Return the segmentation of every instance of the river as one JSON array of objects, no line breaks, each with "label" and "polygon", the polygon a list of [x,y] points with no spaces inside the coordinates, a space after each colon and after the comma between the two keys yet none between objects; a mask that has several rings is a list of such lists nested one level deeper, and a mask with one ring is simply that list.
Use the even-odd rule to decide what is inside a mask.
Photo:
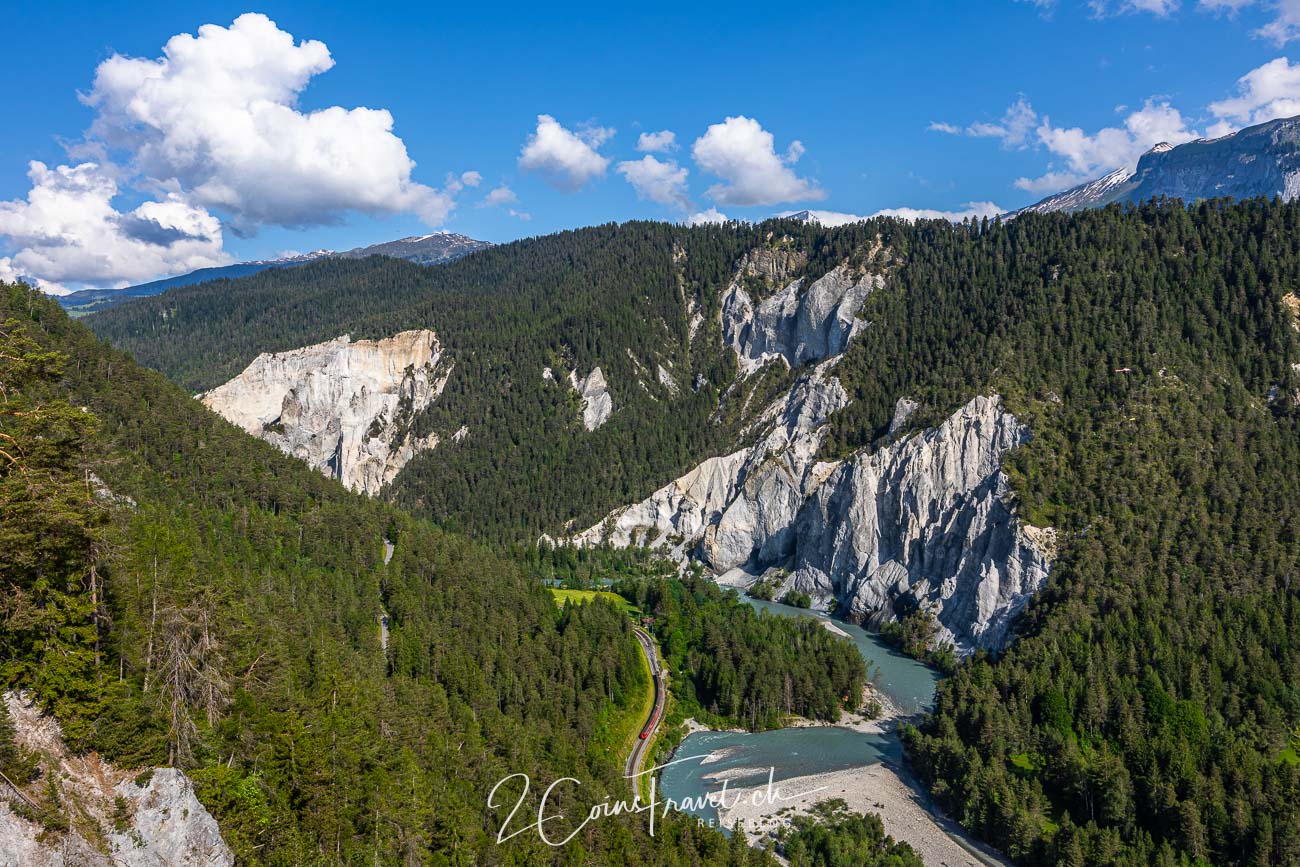
[{"label": "river", "polygon": [[[834,726],[788,728],[758,733],[701,730],[686,737],[677,751],[673,763],[661,770],[658,795],[680,804],[688,798],[701,806],[687,811],[708,823],[718,822],[717,810],[702,803],[706,794],[720,792],[725,779],[727,791],[763,785],[770,777],[777,782],[799,778],[822,780],[824,775],[862,779],[875,764],[902,790],[913,814],[925,820],[913,823],[911,833],[903,834],[932,863],[1005,864],[993,853],[970,841],[957,826],[935,814],[926,815],[930,804],[904,767],[902,743],[895,727],[890,725],[887,731],[875,733]],[[907,716],[931,709],[939,672],[898,652],[871,633],[818,612],[746,598],[751,606],[780,616],[807,617],[830,622],[853,641],[866,662],[870,680]],[[896,814],[886,816],[887,831]]]}]

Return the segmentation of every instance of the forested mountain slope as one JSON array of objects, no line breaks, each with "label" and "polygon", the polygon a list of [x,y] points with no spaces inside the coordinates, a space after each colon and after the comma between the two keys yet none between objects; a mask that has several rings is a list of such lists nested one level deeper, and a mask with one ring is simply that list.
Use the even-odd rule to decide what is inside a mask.
[{"label": "forested mountain slope", "polygon": [[[104,312],[86,320],[101,336],[192,390],[210,389],[238,374],[258,353],[298,348],[349,333],[355,339],[387,337],[411,328],[432,328],[455,367],[440,398],[415,425],[414,436],[440,435],[438,448],[412,460],[392,486],[395,502],[484,538],[526,540],[595,518],[639,493],[646,480],[669,479],[691,460],[710,453],[736,437],[735,423],[752,391],[773,392],[788,380],[785,371],[772,368],[735,389],[736,356],[721,344],[720,300],[743,253],[768,245],[811,250],[809,261],[798,270],[814,278],[850,257],[865,234],[819,238],[815,229],[788,222],[773,236],[772,227],[704,227],[691,230],[656,222],[578,230],[489,249],[454,263],[428,270],[389,260],[328,261],[236,281],[180,289]],[[571,370],[583,377],[598,366],[608,383],[614,410],[608,421],[590,433],[583,425],[579,397],[565,383]],[[754,274],[755,286],[774,282]]]},{"label": "forested mountain slope", "polygon": [[[610,739],[616,719],[649,686],[627,616],[607,603],[558,610],[548,592],[518,564],[345,489],[210,413],[175,386],[100,343],[39,292],[0,284],[0,585],[0,686],[27,689],[59,718],[71,748],[97,750],[123,767],[169,762],[186,769],[240,863],[514,863],[745,864],[763,860],[715,833],[668,816],[650,843],[642,816],[593,822],[567,846],[551,849],[528,833],[501,847],[494,840],[505,814],[485,808],[487,793],[499,778],[526,772],[541,786],[568,774],[584,780],[582,788],[558,793],[557,809],[585,815],[588,803],[627,792]],[[387,654],[381,649],[377,616],[382,602],[392,620]],[[0,731],[0,768],[14,773],[13,757]],[[383,565],[383,538],[397,544],[391,564]],[[61,807],[45,804],[56,834]],[[536,788],[524,810],[536,810]]]},{"label": "forested mountain slope", "polygon": [[889,424],[895,398],[905,394],[921,403],[912,424],[927,425],[967,398],[972,383],[999,391],[1034,436],[1006,462],[1023,515],[1057,528],[1061,543],[1046,590],[1019,625],[1020,638],[1000,660],[976,658],[941,686],[936,714],[911,741],[913,757],[941,802],[968,827],[1024,863],[1170,863],[1199,858],[1214,864],[1295,863],[1300,857],[1300,770],[1295,759],[1300,708],[1300,584],[1297,580],[1300,444],[1294,292],[1300,283],[1300,207],[1259,200],[1236,205],[1161,203],[1073,215],[1023,216],[1010,225],[977,232],[933,226],[910,249],[894,291],[875,294],[863,314],[872,322],[839,369],[854,400],[825,446],[830,456],[877,437]]},{"label": "forested mountain slope", "polygon": [[[943,684],[935,716],[909,738],[912,755],[940,802],[967,826],[1024,863],[1164,863],[1285,864],[1300,861],[1300,690],[1300,581],[1294,580],[1300,554],[1300,416],[1295,294],[1300,284],[1300,204],[1256,201],[1161,202],[1073,214],[1024,214],[1008,224],[903,223],[878,220],[834,230],[783,222],[690,229],[649,224],[602,227],[495,248],[429,277],[389,266],[308,267],[309,283],[279,282],[276,274],[228,284],[226,293],[172,293],[96,317],[98,332],[193,388],[232,376],[259,351],[301,345],[345,332],[372,338],[415,327],[435,327],[461,365],[427,422],[442,429],[471,428],[456,450],[434,450],[411,462],[392,487],[396,499],[495,538],[523,537],[640,500],[702,460],[731,450],[745,438],[743,419],[787,388],[795,377],[779,362],[738,381],[739,358],[722,343],[723,294],[750,252],[764,249],[768,270],[740,273],[760,301],[796,272],[812,283],[843,263],[878,265],[885,283],[867,296],[836,374],[849,402],[830,417],[819,455],[825,462],[863,456],[948,418],[975,396],[997,394],[1030,434],[1003,462],[1015,511],[1032,524],[1057,528],[1058,541],[1046,589],[1011,628],[1017,642],[998,658],[976,656]],[[587,433],[571,392],[542,383],[541,366],[606,372],[617,408],[607,425]],[[672,361],[680,396],[656,390],[652,361]],[[902,398],[917,402],[916,412],[891,431]]]}]

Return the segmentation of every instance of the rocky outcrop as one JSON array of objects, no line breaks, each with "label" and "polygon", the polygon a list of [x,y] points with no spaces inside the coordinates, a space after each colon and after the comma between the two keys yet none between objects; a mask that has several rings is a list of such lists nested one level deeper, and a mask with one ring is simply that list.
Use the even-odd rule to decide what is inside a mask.
[{"label": "rocky outcrop", "polygon": [[1044,583],[1050,567],[1051,532],[1022,526],[1012,507],[1008,479],[1001,469],[1003,455],[1028,440],[1029,432],[993,397],[975,397],[937,428],[918,434],[872,453],[860,453],[837,467],[805,505],[796,520],[791,587],[841,602],[851,617],[876,625],[918,609],[933,613],[944,637],[961,649],[1002,647],[1012,618]]},{"label": "rocky outcrop", "polygon": [[569,376],[570,386],[581,395],[583,406],[583,425],[589,431],[594,431],[610,419],[613,411],[613,401],[608,389],[607,383],[600,367],[595,367],[585,378],[579,378],[576,371],[572,371]]},{"label": "rocky outcrop", "polygon": [[841,354],[858,326],[856,316],[869,294],[884,282],[880,275],[851,270],[848,265],[841,265],[806,286],[804,277],[796,278],[758,303],[746,288],[745,269],[741,268],[723,298],[720,315],[724,341],[735,351],[743,374],[748,375],[772,359],[783,359],[791,368]]},{"label": "rocky outcrop", "polygon": [[[187,776],[175,768],[158,768],[142,772],[121,770],[99,760],[95,754],[71,756],[64,745],[58,725],[23,697],[11,692],[3,695],[14,721],[17,745],[39,759],[42,775],[23,792],[0,783],[0,865],[22,865],[26,867],[54,867],[127,865],[134,867],[221,867],[235,863],[233,855],[221,836],[217,823],[198,800]],[[59,808],[69,820],[69,831],[51,831],[25,816],[39,807],[49,808],[50,785],[57,791]]]},{"label": "rocky outcrop", "polygon": [[[847,404],[847,396],[839,382],[828,374],[832,361],[807,373],[783,400],[770,406],[752,427],[764,434],[759,445],[721,457],[711,458],[640,503],[612,513],[605,521],[574,538],[580,546],[608,542],[616,546],[642,545],[672,548],[679,557],[693,553],[705,538],[713,556],[707,559],[714,567],[737,560],[736,551],[744,550],[746,558],[753,545],[753,531],[745,538],[739,523],[761,523],[774,533],[794,516],[781,511],[778,504],[790,502],[812,480],[813,458],[821,440],[821,424],[831,412]],[[729,520],[719,531],[720,520],[733,505]]]},{"label": "rocky outcrop", "polygon": [[[873,626],[921,609],[933,614],[941,637],[964,653],[979,647],[994,648],[1004,645],[1011,620],[1046,580],[1055,546],[1053,532],[1024,526],[1017,517],[1001,462],[1005,453],[1026,441],[1029,433],[994,396],[974,398],[938,427],[832,464],[815,460],[828,415],[848,402],[842,386],[830,374],[835,358],[802,376],[788,395],[764,413],[765,434],[754,447],[709,460],[640,503],[615,513],[574,539],[579,544],[646,545],[681,558],[696,557],[731,583],[750,584],[766,573],[777,577],[783,587],[810,593],[824,607],[835,607]],[[916,405],[901,400],[896,415],[902,425]]]},{"label": "rocky outcrop", "polygon": [[354,490],[376,495],[416,453],[437,446],[437,435],[415,436],[413,421],[439,396],[452,370],[433,331],[413,329],[378,341],[353,341],[347,336],[295,350],[259,355],[238,377],[199,397],[209,407],[248,432],[266,440]]}]

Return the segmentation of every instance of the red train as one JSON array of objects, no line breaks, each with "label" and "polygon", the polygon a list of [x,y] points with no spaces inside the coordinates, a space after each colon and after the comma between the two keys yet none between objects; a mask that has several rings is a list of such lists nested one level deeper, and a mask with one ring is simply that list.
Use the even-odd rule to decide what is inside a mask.
[{"label": "red train", "polygon": [[642,740],[647,739],[656,726],[659,719],[664,701],[664,687],[662,674],[655,675],[655,685],[656,691],[653,711],[651,716],[638,737]]}]

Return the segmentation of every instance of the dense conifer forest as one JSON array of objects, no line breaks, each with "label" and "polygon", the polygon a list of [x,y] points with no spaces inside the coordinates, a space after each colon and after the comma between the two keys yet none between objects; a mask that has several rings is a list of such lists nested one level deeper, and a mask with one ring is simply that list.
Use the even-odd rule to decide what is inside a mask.
[{"label": "dense conifer forest", "polygon": [[860,708],[866,677],[864,661],[853,646],[810,619],[791,619],[757,612],[708,579],[697,575],[682,580],[670,579],[616,582],[612,587],[654,618],[653,627],[669,671],[682,674],[673,684],[682,712],[694,714],[700,721],[726,726],[739,724],[751,730],[778,728],[792,715],[826,721],[839,721],[841,711]]},{"label": "dense conifer forest", "polygon": [[[823,455],[830,460],[883,442],[898,398],[920,401],[911,429],[934,424],[976,394],[999,393],[1033,436],[1006,464],[1022,519],[1059,530],[1059,546],[1047,588],[1022,616],[1007,652],[968,659],[941,685],[934,714],[906,735],[910,758],[942,806],[961,823],[1023,864],[1281,864],[1300,863],[1300,471],[1296,310],[1300,284],[1300,203],[1167,202],[964,224],[878,220],[832,230],[787,221],[690,229],[642,223],[600,227],[504,246],[426,271],[379,260],[284,271],[212,288],[192,287],[91,317],[97,332],[193,389],[233,376],[258,351],[302,345],[348,332],[371,337],[414,326],[435,327],[463,367],[425,424],[472,429],[457,449],[435,450],[412,463],[392,487],[394,501],[488,540],[523,540],[595,520],[610,508],[642,498],[702,458],[735,447],[747,389],[772,394],[790,375],[775,366],[735,387],[736,362],[719,341],[716,304],[741,252],[777,241],[807,252],[809,277],[883,242],[892,258],[885,287],[868,298],[860,331],[836,371],[853,402],[834,417]],[[622,410],[594,434],[581,430],[572,393],[542,385],[540,367],[586,370],[601,364]],[[684,386],[680,397],[638,386],[637,365],[668,357]],[[692,310],[704,313],[703,337],[688,338]]]},{"label": "dense conifer forest", "polygon": [[[498,779],[515,772],[530,773],[535,786],[526,806],[535,811],[538,790],[563,775],[583,779],[581,791],[560,791],[554,809],[579,814],[606,796],[626,797],[615,728],[631,698],[650,686],[625,613],[606,603],[558,608],[539,580],[518,563],[345,490],[209,413],[175,386],[102,345],[47,298],[23,286],[0,286],[0,681],[5,688],[26,688],[61,722],[68,742],[128,767],[172,763],[186,770],[241,864],[420,863],[472,865],[498,863],[757,864],[766,857],[672,814],[659,822],[652,842],[643,815],[593,823],[564,848],[548,848],[530,833],[496,845],[505,812],[486,809],[487,792]],[[23,781],[36,770],[14,747],[8,713],[0,714],[0,769]],[[392,620],[389,652],[381,650],[377,617],[381,600]],[[397,545],[391,564],[383,566],[383,538]],[[41,819],[57,830],[61,812],[53,808]]]}]

